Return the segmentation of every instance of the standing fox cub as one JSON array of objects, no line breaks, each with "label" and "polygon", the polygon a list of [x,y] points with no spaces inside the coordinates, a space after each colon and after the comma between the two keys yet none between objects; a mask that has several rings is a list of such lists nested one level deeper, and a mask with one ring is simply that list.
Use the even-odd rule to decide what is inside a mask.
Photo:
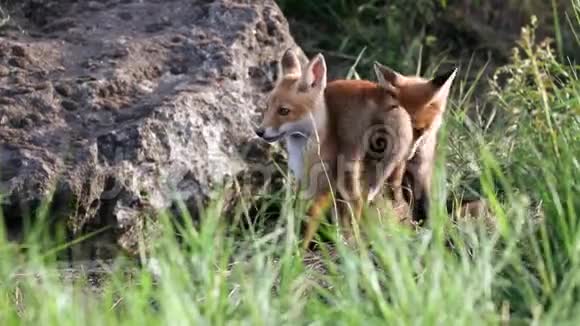
[{"label": "standing fox cub", "polygon": [[404,187],[411,189],[412,199],[408,198],[407,202],[412,202],[413,212],[413,217],[416,221],[421,222],[427,219],[430,207],[430,188],[435,159],[435,149],[437,141],[437,134],[441,124],[451,86],[456,75],[456,69],[436,77],[430,80],[413,76],[404,76],[385,66],[375,62],[375,72],[380,85],[389,90],[411,117],[415,137],[417,138],[412,150],[412,156],[407,163],[404,179]]},{"label": "standing fox cub", "polygon": [[338,219],[345,231],[347,238],[351,235],[351,215],[357,222],[361,216],[363,204],[363,192],[370,195],[378,193],[387,178],[392,176],[400,186],[405,164],[413,143],[413,128],[409,114],[400,104],[391,89],[368,81],[348,80],[337,80],[327,84],[325,59],[320,53],[307,64],[304,73],[296,54],[290,49],[281,58],[279,78],[267,101],[267,108],[261,125],[256,131],[257,135],[267,141],[272,142],[282,139],[286,141],[289,158],[289,166],[293,173],[313,196],[313,203],[308,212],[309,218],[305,231],[303,247],[307,247],[314,236],[323,215],[332,202],[333,193],[337,199]]}]

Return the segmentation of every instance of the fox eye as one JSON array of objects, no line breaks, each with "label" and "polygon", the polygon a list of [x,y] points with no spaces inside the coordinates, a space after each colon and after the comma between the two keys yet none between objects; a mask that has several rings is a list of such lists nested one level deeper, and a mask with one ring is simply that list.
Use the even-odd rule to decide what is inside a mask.
[{"label": "fox eye", "polygon": [[284,116],[288,115],[290,111],[287,107],[280,107],[278,110],[278,114]]}]

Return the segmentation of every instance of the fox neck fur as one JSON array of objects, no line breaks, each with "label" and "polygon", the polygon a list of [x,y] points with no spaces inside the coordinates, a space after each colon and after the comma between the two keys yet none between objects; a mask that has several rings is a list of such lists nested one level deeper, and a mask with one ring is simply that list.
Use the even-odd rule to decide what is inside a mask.
[{"label": "fox neck fur", "polygon": [[319,147],[321,143],[323,143],[327,133],[328,115],[326,101],[323,95],[316,102],[313,110],[304,118],[308,121],[302,121],[310,128],[306,128],[306,133],[300,132],[289,133],[285,138],[288,154],[288,165],[294,176],[299,180],[303,179],[306,152],[313,146]]}]

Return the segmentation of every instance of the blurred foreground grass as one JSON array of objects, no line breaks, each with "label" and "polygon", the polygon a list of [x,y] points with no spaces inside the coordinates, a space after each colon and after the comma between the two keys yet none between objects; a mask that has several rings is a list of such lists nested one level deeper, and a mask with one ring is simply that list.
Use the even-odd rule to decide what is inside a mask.
[{"label": "blurred foreground grass", "polygon": [[[240,226],[227,223],[219,200],[208,207],[199,227],[194,227],[185,216],[186,225],[176,226],[169,215],[159,215],[160,236],[141,257],[141,264],[122,258],[104,266],[105,273],[99,276],[96,290],[81,277],[72,282],[59,273],[56,257],[63,245],[47,238],[42,229],[28,230],[23,246],[6,242],[4,230],[0,230],[0,324],[5,325],[159,325],[242,324],[246,325],[307,324],[325,325],[346,324],[496,324],[510,322],[575,325],[580,323],[580,182],[580,85],[578,65],[560,60],[548,44],[536,45],[533,28],[526,28],[509,64],[500,68],[489,82],[491,93],[475,102],[471,83],[461,79],[456,84],[440,146],[442,153],[436,178],[439,197],[446,190],[453,199],[472,194],[484,197],[489,204],[496,227],[491,230],[478,221],[450,221],[441,204],[434,208],[435,216],[428,228],[415,232],[382,220],[369,210],[365,218],[366,245],[356,251],[339,245],[335,247],[322,245],[322,253],[305,257],[298,249],[298,230],[303,210],[293,206],[293,193],[280,193],[282,212],[278,225],[269,233],[244,232],[241,239],[230,236]],[[580,0],[575,0],[575,11],[569,11],[570,21],[580,23]]]}]

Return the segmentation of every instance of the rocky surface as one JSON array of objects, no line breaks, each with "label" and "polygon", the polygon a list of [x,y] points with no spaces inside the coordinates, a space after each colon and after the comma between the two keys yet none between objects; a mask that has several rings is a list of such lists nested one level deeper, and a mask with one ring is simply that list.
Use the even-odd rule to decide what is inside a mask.
[{"label": "rocky surface", "polygon": [[2,194],[2,207],[10,232],[17,232],[26,217],[31,216],[40,203],[54,194],[49,215],[52,222],[66,224],[72,236],[108,227],[110,236],[130,252],[136,249],[137,232],[152,211],[174,208],[177,200],[183,200],[195,216],[198,203],[206,201],[213,190],[229,177],[248,171],[255,163],[268,161],[269,151],[253,137],[253,126],[259,119],[262,102],[274,79],[276,61],[283,51],[294,44],[285,19],[273,0],[109,0],[105,1],[44,0],[9,1],[12,22],[0,30],[0,190]]}]

